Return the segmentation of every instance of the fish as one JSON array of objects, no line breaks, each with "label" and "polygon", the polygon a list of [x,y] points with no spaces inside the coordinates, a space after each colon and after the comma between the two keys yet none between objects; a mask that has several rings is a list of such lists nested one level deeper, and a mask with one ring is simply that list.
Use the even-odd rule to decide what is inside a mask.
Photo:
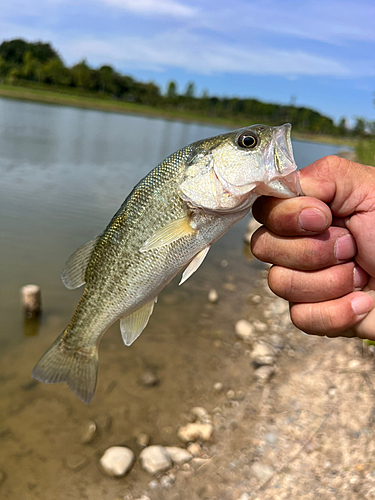
[{"label": "fish", "polygon": [[33,378],[44,383],[65,382],[75,395],[86,404],[92,401],[97,384],[98,348],[101,337],[116,320],[120,320],[121,335],[126,346],[130,346],[144,330],[152,313],[159,293],[179,272],[183,271],[180,284],[184,283],[202,264],[212,244],[247,214],[258,197],[264,195],[286,198],[302,195],[291,143],[291,124],[279,126],[253,125],[195,142],[172,154],[152,170],[135,186],[103,232],[77,250],[68,260],[62,272],[62,281],[69,290],[86,285],[70,323],[41,358],[31,373]]}]

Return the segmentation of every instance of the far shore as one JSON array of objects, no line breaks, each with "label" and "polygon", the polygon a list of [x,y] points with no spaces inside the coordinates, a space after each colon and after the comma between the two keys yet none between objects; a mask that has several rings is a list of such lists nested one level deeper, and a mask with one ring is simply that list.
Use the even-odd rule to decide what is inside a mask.
[{"label": "far shore", "polygon": [[[246,125],[235,120],[205,116],[184,110],[172,109],[164,109],[147,105],[105,98],[100,98],[64,93],[59,90],[55,91],[30,88],[10,85],[0,84],[0,97],[4,98],[49,104],[64,106],[69,106],[100,111],[143,115],[151,117],[168,119],[214,125],[219,126],[238,128]],[[356,140],[352,138],[309,134],[301,133],[293,131],[292,136],[296,140],[347,146],[351,147],[355,146]]]}]

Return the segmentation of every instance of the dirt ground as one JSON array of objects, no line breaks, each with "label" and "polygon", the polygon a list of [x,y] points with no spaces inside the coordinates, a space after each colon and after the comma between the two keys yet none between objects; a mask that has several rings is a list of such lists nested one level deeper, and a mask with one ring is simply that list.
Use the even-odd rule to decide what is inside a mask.
[{"label": "dirt ground", "polygon": [[[375,442],[374,438],[375,390],[374,357],[370,349],[357,339],[329,339],[306,336],[292,326],[288,318],[287,306],[267,290],[264,269],[259,263],[255,288],[251,295],[239,277],[227,275],[216,286],[220,298],[217,304],[207,303],[207,286],[190,313],[196,319],[182,328],[178,323],[180,304],[175,304],[175,317],[167,316],[169,309],[161,307],[154,325],[159,328],[168,321],[172,330],[179,329],[179,341],[172,342],[164,329],[156,341],[152,331],[125,353],[118,334],[110,334],[103,342],[98,393],[92,405],[84,406],[63,385],[51,386],[39,384],[28,376],[41,348],[30,341],[2,359],[0,395],[0,497],[5,500],[58,500],[62,499],[117,500],[199,500],[274,500],[291,498],[314,499],[375,499]],[[138,459],[141,447],[138,441],[141,433],[147,434],[153,444],[184,447],[177,437],[178,428],[190,421],[189,412],[195,406],[202,406],[210,413],[214,429],[211,441],[203,442],[196,458],[155,477],[142,470]],[[128,475],[117,479],[106,476],[98,461],[106,449],[114,445],[123,445],[132,449],[137,457]],[[259,338],[269,343],[274,354],[272,362],[275,372],[269,382],[256,381],[251,354]],[[255,326],[252,340],[246,343],[235,336],[235,322],[244,318]],[[89,443],[82,442],[88,425],[93,421],[97,424],[97,433]],[[157,382],[151,387],[141,381],[148,371],[155,375]],[[159,299],[169,306],[175,302],[175,294],[166,294]],[[201,290],[202,284],[192,281],[185,293]],[[47,335],[42,341],[45,349],[52,339]],[[56,319],[53,328],[61,328]]]}]

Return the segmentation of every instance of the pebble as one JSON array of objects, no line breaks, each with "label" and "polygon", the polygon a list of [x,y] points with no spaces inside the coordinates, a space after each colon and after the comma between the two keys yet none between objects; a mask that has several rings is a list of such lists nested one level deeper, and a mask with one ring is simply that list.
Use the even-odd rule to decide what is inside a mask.
[{"label": "pebble", "polygon": [[148,446],[150,442],[151,439],[150,436],[145,433],[140,433],[137,437],[137,443],[140,447],[144,448]]},{"label": "pebble", "polygon": [[271,433],[266,433],[265,436],[265,440],[270,444],[275,444],[276,440],[277,440],[277,436],[275,434]]},{"label": "pebble", "polygon": [[149,486],[150,489],[155,489],[159,486],[159,482],[158,481],[154,479],[154,480],[151,481],[148,486]]},{"label": "pebble", "polygon": [[87,444],[93,441],[96,436],[97,432],[97,426],[95,422],[94,421],[90,421],[87,426],[82,436],[81,442],[84,444]]},{"label": "pebble", "polygon": [[193,423],[190,423],[185,426],[181,427],[178,432],[178,436],[180,440],[186,443],[190,442],[199,441],[207,441],[211,438],[213,431],[213,426],[209,423],[204,423],[197,422]]},{"label": "pebble", "polygon": [[191,463],[194,469],[196,469],[204,465],[209,462],[210,459],[206,458],[202,458],[196,457],[198,458],[193,458],[193,461],[192,459]]},{"label": "pebble", "polygon": [[274,374],[275,370],[274,370],[273,366],[265,365],[260,367],[254,372],[254,376],[257,380],[261,382],[265,382],[269,381]]},{"label": "pebble", "polygon": [[208,301],[211,303],[217,303],[219,300],[219,296],[216,290],[214,289],[210,289],[208,295]]},{"label": "pebble", "polygon": [[234,399],[235,395],[235,392],[233,390],[229,390],[228,389],[227,394],[228,399]]},{"label": "pebble", "polygon": [[252,324],[248,321],[244,319],[238,320],[235,326],[235,332],[237,336],[238,337],[242,340],[246,342],[250,342],[253,340],[254,332],[254,328]]},{"label": "pebble", "polygon": [[107,449],[101,458],[100,463],[102,467],[107,474],[111,476],[120,477],[124,476],[130,469],[134,461],[134,453],[128,448],[121,446],[114,446]]},{"label": "pebble", "polygon": [[160,485],[165,488],[168,488],[172,486],[176,479],[175,475],[172,473],[168,473],[170,474],[163,475],[160,479]]},{"label": "pebble", "polygon": [[149,496],[147,495],[142,495],[142,496],[136,499],[137,500],[151,500]]},{"label": "pebble", "polygon": [[266,481],[271,478],[273,474],[273,470],[270,466],[263,464],[259,462],[254,462],[251,467],[251,471],[258,479],[262,481]]},{"label": "pebble", "polygon": [[352,370],[354,370],[361,366],[361,361],[357,359],[352,359],[348,364],[348,368]]},{"label": "pebble", "polygon": [[282,337],[276,333],[275,333],[270,336],[269,341],[272,346],[278,349],[282,349],[284,346],[284,342]]},{"label": "pebble", "polygon": [[147,370],[141,375],[140,380],[143,385],[147,387],[153,387],[159,385],[160,381],[160,380],[156,374],[151,371]]},{"label": "pebble", "polygon": [[251,354],[251,358],[255,364],[260,366],[265,365],[272,365],[274,362],[274,350],[270,345],[262,341],[258,341],[254,343],[253,350]]},{"label": "pebble", "polygon": [[74,454],[70,454],[66,459],[66,466],[70,469],[77,472],[81,470],[87,466],[89,464],[90,460],[85,456],[75,453]]},{"label": "pebble", "polygon": [[250,500],[250,496],[246,493],[242,493],[238,500]]},{"label": "pebble", "polygon": [[201,446],[197,443],[191,443],[187,448],[188,452],[194,457],[196,457],[200,455],[201,451]]},{"label": "pebble", "polygon": [[266,332],[268,329],[268,328],[267,324],[258,320],[254,320],[253,322],[253,326],[254,326],[256,330],[262,333]]},{"label": "pebble", "polygon": [[220,262],[220,264],[222,268],[226,268],[228,265],[228,261],[224,259]]},{"label": "pebble", "polygon": [[255,304],[258,304],[262,302],[262,297],[259,295],[254,295],[251,297],[251,301]]},{"label": "pebble", "polygon": [[199,421],[202,423],[211,423],[211,418],[208,412],[205,408],[201,407],[194,407],[190,412],[192,416],[194,421]]},{"label": "pebble", "polygon": [[282,315],[288,312],[289,310],[289,303],[281,298],[277,298],[271,303],[270,307],[270,311],[271,311],[273,315]]},{"label": "pebble", "polygon": [[220,382],[218,382],[214,384],[214,390],[217,392],[221,392],[223,389],[223,384]]},{"label": "pebble", "polygon": [[183,448],[177,447],[165,447],[165,449],[170,457],[174,464],[180,465],[189,462],[193,457],[193,455],[187,450]]},{"label": "pebble", "polygon": [[157,445],[149,446],[142,450],[139,456],[143,469],[144,469],[151,474],[157,474],[162,472],[166,470],[172,466],[172,462],[170,457],[166,450],[161,446]]}]

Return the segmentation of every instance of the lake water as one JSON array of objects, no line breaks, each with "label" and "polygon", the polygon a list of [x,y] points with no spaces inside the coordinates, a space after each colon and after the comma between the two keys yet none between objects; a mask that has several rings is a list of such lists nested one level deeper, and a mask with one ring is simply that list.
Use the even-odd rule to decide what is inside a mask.
[{"label": "lake water", "polygon": [[[19,289],[23,284],[36,283],[42,287],[45,315],[69,316],[79,293],[66,291],[60,280],[60,272],[68,256],[78,247],[102,231],[134,185],[156,165],[171,153],[196,140],[220,133],[224,129],[204,125],[151,118],[4,100],[0,98],[0,212],[1,255],[0,312],[1,320],[0,349],[7,343],[22,342],[23,332],[19,302]],[[230,235],[219,241],[210,252],[202,269],[208,270],[215,259],[227,259],[240,248],[246,222],[242,221],[230,231]],[[295,159],[300,168],[323,156],[336,153],[339,148],[331,145],[293,141]]]},{"label": "lake water", "polygon": [[[191,406],[203,405],[212,410],[212,388],[218,380],[228,389],[251,374],[248,358],[239,355],[233,332],[235,322],[249,309],[248,295],[252,290],[252,283],[263,266],[248,255],[242,242],[247,220],[241,221],[213,246],[200,270],[180,288],[175,278],[161,294],[148,328],[128,350],[122,343],[117,324],[113,325],[102,340],[98,388],[93,403],[86,407],[62,384],[52,386],[38,383],[30,378],[31,370],[41,355],[69,321],[81,292],[66,290],[60,279],[61,270],[68,256],[78,247],[102,231],[134,185],[167,155],[193,141],[223,132],[220,128],[182,122],[4,100],[0,99],[0,294],[0,496],[5,499],[37,499],[86,498],[102,500],[119,498],[124,484],[101,475],[97,459],[108,446],[123,443],[135,449],[134,436],[141,431],[151,435],[153,443],[177,444],[176,427]],[[38,336],[26,336],[18,289],[30,282],[42,286],[43,314]],[[335,153],[340,149],[334,146],[293,141],[296,163],[302,168],[322,156]],[[80,442],[83,429],[91,419],[97,422],[101,431],[98,439],[88,448]],[[127,487],[146,485],[151,479],[138,468],[126,480]],[[138,383],[145,369],[158,374],[161,383],[153,389]],[[207,292],[214,286],[220,295],[219,305],[207,304]]]}]

